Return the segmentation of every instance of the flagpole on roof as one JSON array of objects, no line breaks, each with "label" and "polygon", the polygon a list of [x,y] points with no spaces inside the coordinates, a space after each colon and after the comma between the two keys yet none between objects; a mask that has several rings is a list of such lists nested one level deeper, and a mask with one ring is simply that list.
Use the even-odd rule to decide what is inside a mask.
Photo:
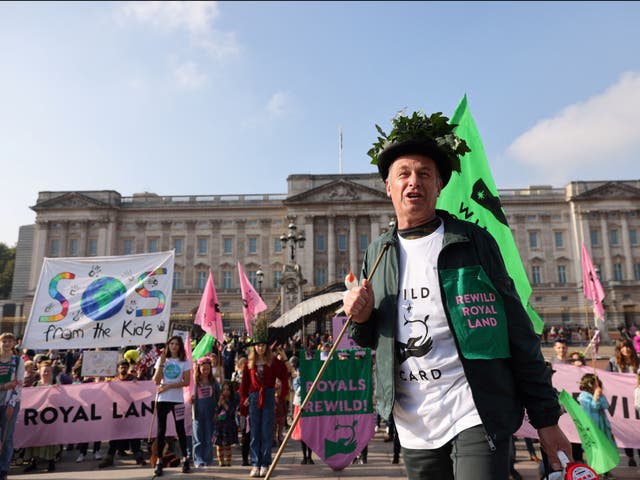
[{"label": "flagpole on roof", "polygon": [[343,171],[343,142],[342,127],[340,126],[338,127],[339,133],[339,174],[342,175]]}]

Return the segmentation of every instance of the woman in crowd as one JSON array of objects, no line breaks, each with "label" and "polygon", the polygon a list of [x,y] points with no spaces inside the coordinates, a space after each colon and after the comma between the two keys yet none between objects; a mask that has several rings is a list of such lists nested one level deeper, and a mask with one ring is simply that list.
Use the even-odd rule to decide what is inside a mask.
[{"label": "woman in crowd", "polygon": [[[28,459],[28,464],[24,471],[26,473],[36,470],[38,467],[37,463],[40,458],[48,462],[47,472],[55,471],[55,457],[61,450],[61,445],[46,445],[48,446],[28,447],[25,451],[25,458]],[[40,377],[35,387],[45,387],[49,388],[57,383],[54,375],[52,362],[49,360],[45,360],[40,363],[39,374]]]},{"label": "woman in crowd", "polygon": [[20,409],[20,403],[22,387],[22,381],[24,377],[24,364],[22,359],[15,350],[16,342],[15,336],[9,332],[0,334],[0,431],[1,439],[0,456],[0,480],[5,480],[9,471],[13,452],[13,434],[18,413]]},{"label": "woman in crowd", "polygon": [[[616,346],[614,356],[611,357],[607,366],[606,370],[611,372],[628,373],[636,374],[638,372],[639,364],[639,359],[631,340],[625,338],[621,338],[616,341]],[[637,463],[634,458],[634,452],[632,448],[625,448],[624,451],[628,458],[628,466],[635,467]],[[638,450],[639,456],[640,454],[640,450]]]},{"label": "woman in crowd", "polygon": [[219,396],[219,385],[212,373],[211,368],[211,361],[210,357],[206,356],[198,359],[195,377],[196,388],[193,406],[194,412],[193,428],[194,452],[194,459],[197,468],[213,465],[213,447],[212,440],[214,432],[214,417]]},{"label": "woman in crowd", "polygon": [[[256,323],[253,333],[253,345],[250,349],[248,362],[243,371],[241,387],[241,408],[244,412],[249,411],[250,431],[251,435],[250,446],[252,468],[250,473],[250,477],[260,477],[266,475],[272,460],[272,446],[275,410],[275,395],[274,390],[276,377],[281,379],[284,397],[289,389],[288,370],[285,364],[272,353],[267,344],[268,338],[268,329],[266,320],[261,319]],[[280,354],[285,362],[286,354],[282,348]]]},{"label": "woman in crowd", "polygon": [[190,385],[191,364],[186,357],[186,352],[182,338],[178,336],[171,336],[155,365],[155,371],[153,379],[157,387],[156,405],[157,409],[157,445],[158,459],[153,473],[157,476],[162,476],[163,470],[162,457],[164,450],[168,413],[173,413],[176,430],[183,458],[182,463],[182,473],[190,473],[190,465],[188,457],[187,444],[184,422],[185,414],[185,407],[182,388]]}]

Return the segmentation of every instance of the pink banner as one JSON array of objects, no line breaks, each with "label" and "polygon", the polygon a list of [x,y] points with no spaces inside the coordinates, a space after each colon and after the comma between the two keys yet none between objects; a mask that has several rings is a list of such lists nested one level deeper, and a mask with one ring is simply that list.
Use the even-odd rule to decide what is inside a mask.
[{"label": "pink banner", "polygon": [[[21,408],[17,419],[14,436],[14,444],[16,448],[31,446],[66,444],[134,438],[148,438],[152,421],[151,436],[155,437],[156,421],[152,408],[156,392],[156,387],[153,381],[114,381],[79,384],[32,387],[23,389]],[[191,435],[191,415],[186,415],[185,424],[187,435]],[[175,435],[174,422],[169,418],[167,431],[167,435]]]},{"label": "pink banner", "polygon": [[[354,340],[352,340],[347,331],[340,341],[337,347],[338,350],[344,350],[361,349]],[[332,322],[333,338],[337,338],[343,327],[347,319],[347,316],[334,316]]]},{"label": "pink banner", "polygon": [[[627,373],[613,373],[602,370],[596,368],[596,373],[604,385],[603,392],[610,405],[608,414],[617,446],[623,448],[640,448],[640,435],[636,432],[640,431],[640,413],[634,409],[634,390],[637,383],[635,374]],[[553,376],[553,385],[559,391],[565,390],[576,399],[580,391],[578,385],[583,374],[595,372],[592,367],[576,367],[571,365],[555,364],[552,366],[556,371]],[[572,443],[581,443],[577,431],[569,415],[565,413],[561,416],[559,424],[561,428]],[[515,435],[525,437],[537,438],[536,430],[525,419],[522,426]]]}]

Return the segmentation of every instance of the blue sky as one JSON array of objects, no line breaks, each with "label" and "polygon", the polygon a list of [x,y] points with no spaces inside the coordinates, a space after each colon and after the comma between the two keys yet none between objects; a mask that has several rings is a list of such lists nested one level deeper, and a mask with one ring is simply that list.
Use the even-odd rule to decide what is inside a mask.
[{"label": "blue sky", "polygon": [[640,179],[640,2],[217,2],[1,3],[0,10],[0,151],[2,186],[0,193],[0,242],[16,244],[19,225],[33,223],[36,214],[31,211],[39,191],[113,189],[126,196],[147,190],[163,195],[265,193],[286,193],[286,176],[296,173],[339,173],[338,128],[343,127],[343,173],[374,172],[366,153],[374,139],[376,122],[386,130],[398,109],[437,111],[450,115],[465,92],[482,138],[497,186],[504,189],[546,184],[561,187],[573,180]]}]

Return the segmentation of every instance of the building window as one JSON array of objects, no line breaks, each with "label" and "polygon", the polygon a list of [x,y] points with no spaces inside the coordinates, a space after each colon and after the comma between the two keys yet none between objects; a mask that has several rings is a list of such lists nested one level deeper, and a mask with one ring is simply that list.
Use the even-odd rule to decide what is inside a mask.
[{"label": "building window", "polygon": [[563,244],[563,233],[561,232],[554,232],[555,243],[555,247],[558,249],[562,249],[564,245]]},{"label": "building window", "polygon": [[610,242],[612,246],[617,246],[618,244],[618,230],[611,230],[610,233]]},{"label": "building window", "polygon": [[89,239],[88,248],[88,256],[96,256],[97,254],[97,239],[91,238],[93,239]]},{"label": "building window", "polygon": [[59,255],[59,245],[60,243],[58,239],[52,239],[50,245],[50,256],[53,257],[58,257]]},{"label": "building window", "polygon": [[538,233],[536,232],[529,232],[529,247],[533,249],[538,248]]},{"label": "building window", "polygon": [[275,271],[274,270],[273,279],[273,288],[276,289],[282,288],[280,283],[282,279],[283,275],[283,272],[279,270]]},{"label": "building window", "polygon": [[173,278],[173,290],[177,290],[182,288],[182,285],[181,272],[174,271]]},{"label": "building window", "polygon": [[274,241],[273,246],[274,244],[274,250],[273,248],[274,253],[281,253],[283,249],[283,247],[281,239],[278,237],[274,237]]},{"label": "building window", "polygon": [[183,239],[181,238],[177,238],[175,239],[174,240],[174,246],[175,254],[178,255],[182,254],[183,252]]},{"label": "building window", "polygon": [[256,271],[252,270],[249,270],[247,273],[248,280],[255,289],[258,289],[258,285]]},{"label": "building window", "polygon": [[322,252],[326,251],[325,236],[323,235],[316,235],[315,240],[316,247],[316,251],[321,252]]},{"label": "building window", "polygon": [[326,270],[323,268],[319,268],[315,270],[315,285],[318,286],[322,286],[326,285],[327,279]]},{"label": "building window", "polygon": [[564,310],[561,314],[561,320],[563,324],[566,324],[570,322],[570,316],[568,312],[564,312]]},{"label": "building window", "polygon": [[591,245],[594,246],[599,246],[600,243],[599,238],[599,231],[597,230],[590,230],[590,235]]},{"label": "building window", "polygon": [[158,250],[158,240],[156,239],[149,239],[148,244],[148,252],[150,253],[157,252]]},{"label": "building window", "polygon": [[257,252],[257,237],[249,237],[248,240],[248,253],[251,254],[256,254]]},{"label": "building window", "polygon": [[640,280],[640,263],[635,263],[634,266],[634,277],[636,281]]},{"label": "building window", "polygon": [[635,229],[630,229],[629,232],[629,236],[630,244],[633,245],[637,245],[638,243],[637,230]]},{"label": "building window", "polygon": [[341,251],[346,251],[347,249],[347,236],[344,234],[338,234],[337,236],[338,250]]},{"label": "building window", "polygon": [[204,290],[207,280],[207,276],[208,272],[204,271],[198,271],[196,281],[197,279],[197,288],[200,290]]},{"label": "building window", "polygon": [[69,244],[69,256],[74,257],[78,255],[78,240],[76,239],[70,239]]},{"label": "building window", "polygon": [[361,234],[359,237],[359,247],[360,251],[364,251],[367,249],[368,245],[368,235],[364,234]]},{"label": "building window", "polygon": [[540,267],[538,266],[532,266],[532,271],[531,269],[532,277],[532,284],[536,285],[541,283]]},{"label": "building window", "polygon": [[223,253],[226,254],[231,254],[233,249],[233,239],[231,238],[224,238],[223,241]]},{"label": "building window", "polygon": [[233,288],[233,281],[232,272],[230,271],[223,271],[223,288],[225,289],[229,289]]},{"label": "building window", "polygon": [[613,265],[614,269],[613,274],[615,282],[616,281],[622,281],[623,277],[622,264],[618,263],[617,263]]},{"label": "building window", "polygon": [[558,283],[562,285],[566,284],[566,267],[563,265],[558,265],[557,267]]},{"label": "building window", "polygon": [[348,275],[349,271],[348,265],[342,264],[340,266],[339,264],[338,275],[338,279],[343,279]]},{"label": "building window", "polygon": [[201,255],[205,255],[207,252],[207,238],[198,238],[198,254]]},{"label": "building window", "polygon": [[125,239],[123,243],[123,253],[124,255],[128,255],[132,254],[133,250],[133,240],[131,239]]}]

